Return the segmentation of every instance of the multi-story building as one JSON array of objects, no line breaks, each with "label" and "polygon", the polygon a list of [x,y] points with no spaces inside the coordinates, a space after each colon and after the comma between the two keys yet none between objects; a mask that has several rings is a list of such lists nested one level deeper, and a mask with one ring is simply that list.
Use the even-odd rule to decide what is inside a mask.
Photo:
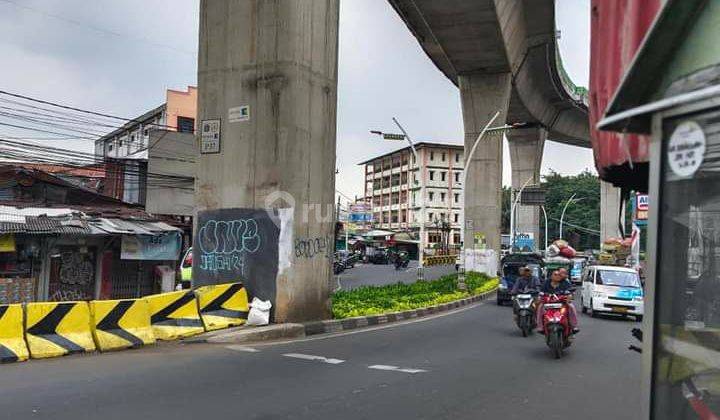
[{"label": "multi-story building", "polygon": [[123,159],[147,159],[147,153],[150,129],[164,129],[181,132],[194,133],[196,127],[197,101],[197,88],[189,85],[187,91],[167,90],[165,103],[128,122],[121,127],[103,136],[95,142],[95,154],[99,156]]},{"label": "multi-story building", "polygon": [[[445,242],[451,249],[460,245],[460,231],[462,200],[462,173],[464,165],[464,147],[460,145],[422,142],[415,145],[421,163],[417,163],[411,148],[406,147],[359,163],[365,167],[365,200],[373,205],[373,228],[419,233],[422,213],[425,215],[425,246],[430,249],[440,247]],[[423,184],[425,188],[425,196],[422,200],[420,195]]]},{"label": "multi-story building", "polygon": [[196,126],[197,104],[197,87],[188,86],[187,91],[167,90],[165,103],[128,122],[121,127],[96,140],[95,145],[95,155],[106,159],[107,165],[105,187],[103,193],[124,201],[131,203],[144,205],[146,200],[147,172],[149,154],[151,131],[156,130],[172,131],[191,134],[195,132]]}]

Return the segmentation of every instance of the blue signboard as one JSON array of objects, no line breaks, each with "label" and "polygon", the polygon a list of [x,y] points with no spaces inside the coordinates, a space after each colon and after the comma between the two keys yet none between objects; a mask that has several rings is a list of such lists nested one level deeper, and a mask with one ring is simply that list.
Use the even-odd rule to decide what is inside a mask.
[{"label": "blue signboard", "polygon": [[181,238],[179,232],[169,232],[169,233],[158,235],[123,235],[121,243],[121,259],[130,260],[178,260],[181,246]]},{"label": "blue signboard", "polygon": [[533,234],[529,233],[518,233],[515,237],[515,248],[524,251],[531,251],[535,249],[535,244]]},{"label": "blue signboard", "polygon": [[372,213],[350,213],[349,216],[349,221],[354,223],[359,222],[372,222],[373,220]]}]

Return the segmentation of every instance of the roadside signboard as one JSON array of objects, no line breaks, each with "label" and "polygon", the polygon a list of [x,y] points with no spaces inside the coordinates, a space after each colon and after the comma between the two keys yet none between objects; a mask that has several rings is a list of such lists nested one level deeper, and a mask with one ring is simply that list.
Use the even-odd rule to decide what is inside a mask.
[{"label": "roadside signboard", "polygon": [[649,202],[649,198],[647,194],[641,194],[637,193],[634,202],[634,219],[643,223],[648,220]]}]

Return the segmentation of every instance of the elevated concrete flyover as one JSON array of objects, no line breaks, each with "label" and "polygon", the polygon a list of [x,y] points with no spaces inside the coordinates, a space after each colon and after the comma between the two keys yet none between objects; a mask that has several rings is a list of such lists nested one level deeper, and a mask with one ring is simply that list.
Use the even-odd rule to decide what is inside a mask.
[{"label": "elevated concrete flyover", "polygon": [[[528,123],[528,128],[508,132],[513,172],[513,187],[519,188],[527,182],[539,182],[540,163],[545,139],[581,147],[590,147],[586,90],[574,86],[563,69],[556,41],[555,0],[388,0],[406,24],[430,59],[460,89],[465,130],[465,145],[467,151],[492,115],[499,111],[501,119],[496,123]],[[469,169],[465,195],[466,235],[484,234],[489,247],[500,250],[500,228],[502,164],[502,133],[496,133],[485,138],[473,157]],[[519,214],[518,229],[538,232],[539,213],[531,208],[524,208]]]}]

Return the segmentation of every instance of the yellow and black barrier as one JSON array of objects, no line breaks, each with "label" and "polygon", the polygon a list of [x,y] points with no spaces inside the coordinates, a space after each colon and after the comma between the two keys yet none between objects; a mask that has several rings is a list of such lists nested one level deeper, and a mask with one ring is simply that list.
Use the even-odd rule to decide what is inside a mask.
[{"label": "yellow and black barrier", "polygon": [[73,353],[94,351],[96,348],[93,339],[88,302],[43,302],[41,303],[27,303],[26,308],[25,333],[30,354],[32,358],[42,358],[55,357]]},{"label": "yellow and black barrier", "polygon": [[247,292],[242,283],[225,284],[198,287],[195,291],[198,301],[200,315],[206,330],[209,331],[241,325],[245,323],[247,318],[249,309]]},{"label": "yellow and black barrier", "polygon": [[30,357],[23,333],[23,309],[21,304],[13,304],[11,305],[0,305],[0,363],[7,363],[25,361]]},{"label": "yellow and black barrier", "polygon": [[115,350],[141,346],[156,343],[150,321],[150,306],[148,301],[144,299],[129,299],[127,300],[113,300],[91,301],[90,306],[93,322],[93,334],[97,347],[102,351]]},{"label": "yellow and black barrier", "polygon": [[424,266],[428,266],[445,265],[455,264],[456,260],[456,255],[444,255],[440,256],[428,256],[423,259]]},{"label": "yellow and black barrier", "polygon": [[187,337],[204,332],[204,328],[200,316],[195,296],[193,291],[179,291],[147,296],[143,299],[148,300],[150,308],[152,330],[156,339],[161,340],[170,340]]}]

